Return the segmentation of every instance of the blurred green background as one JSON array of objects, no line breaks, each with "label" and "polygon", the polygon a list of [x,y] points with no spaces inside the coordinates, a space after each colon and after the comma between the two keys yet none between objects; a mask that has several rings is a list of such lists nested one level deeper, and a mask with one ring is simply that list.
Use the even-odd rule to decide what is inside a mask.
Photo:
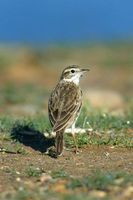
[{"label": "blurred green background", "polygon": [[27,105],[25,109],[31,109],[33,104],[33,110],[43,109],[47,112],[47,104],[49,93],[58,81],[60,74],[63,68],[71,64],[77,64],[81,66],[89,67],[91,70],[87,76],[81,81],[81,84],[84,89],[84,96],[95,106],[108,106],[112,109],[120,108],[124,106],[123,101],[128,100],[132,101],[132,94],[133,80],[132,76],[133,72],[133,47],[132,43],[125,41],[118,42],[115,41],[111,42],[88,43],[81,45],[59,45],[47,46],[17,45],[19,46],[11,45],[0,45],[0,98],[1,112],[9,107],[19,104],[20,105],[24,104]]},{"label": "blurred green background", "polygon": [[42,109],[47,110],[47,104],[49,93],[58,81],[60,74],[63,68],[71,64],[77,64],[81,66],[89,67],[91,70],[81,84],[85,91],[85,98],[89,100],[92,105],[96,107],[108,107],[112,109],[120,108],[124,106],[123,101],[130,99],[132,102],[133,72],[133,37],[132,14],[132,0],[124,1],[116,0],[98,1],[99,0],[91,1],[83,0],[73,1],[57,0],[56,2],[53,0],[47,1],[39,0],[19,1],[15,0],[11,1],[0,1],[1,12],[0,13],[1,22],[0,39],[0,106],[1,104],[0,112],[4,112],[10,107],[18,104],[21,106],[26,105],[26,108],[21,110],[38,111]]}]

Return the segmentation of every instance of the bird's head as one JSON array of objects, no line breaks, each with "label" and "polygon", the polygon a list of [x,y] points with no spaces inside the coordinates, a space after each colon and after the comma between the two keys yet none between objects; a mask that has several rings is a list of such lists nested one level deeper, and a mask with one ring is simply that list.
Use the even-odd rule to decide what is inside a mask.
[{"label": "bird's head", "polygon": [[76,84],[77,86],[79,83],[80,77],[82,77],[84,73],[89,71],[90,69],[81,68],[77,65],[73,65],[66,67],[63,71],[61,76],[61,80],[63,80],[67,82],[72,82]]}]

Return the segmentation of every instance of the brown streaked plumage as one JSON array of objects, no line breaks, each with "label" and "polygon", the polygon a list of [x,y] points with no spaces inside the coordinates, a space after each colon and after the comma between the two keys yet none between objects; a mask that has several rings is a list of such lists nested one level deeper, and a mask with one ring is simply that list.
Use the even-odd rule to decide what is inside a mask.
[{"label": "brown streaked plumage", "polygon": [[[48,104],[49,117],[52,127],[53,125],[53,130],[56,134],[56,138],[55,143],[57,156],[61,154],[62,154],[63,148],[63,136],[65,129],[73,125],[75,122],[80,112],[81,107],[82,103],[82,92],[79,86],[79,79],[83,73],[84,72],[89,70],[87,69],[81,69],[77,66],[73,65],[64,69],[63,71],[59,82],[51,94]],[[77,150],[77,146],[76,141],[75,141],[76,148]],[[74,137],[74,132],[73,135]],[[74,139],[75,140],[75,136]]]}]

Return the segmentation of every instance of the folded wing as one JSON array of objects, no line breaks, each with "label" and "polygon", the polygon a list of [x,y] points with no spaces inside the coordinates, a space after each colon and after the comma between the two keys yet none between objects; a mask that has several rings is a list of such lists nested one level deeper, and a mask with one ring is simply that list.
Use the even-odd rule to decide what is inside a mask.
[{"label": "folded wing", "polygon": [[49,102],[49,116],[51,123],[53,127],[53,131],[56,132],[60,131],[64,129],[68,126],[71,125],[71,121],[72,122],[81,106],[81,91],[73,84],[66,84],[62,85],[58,84],[57,87],[54,92],[53,92]]}]

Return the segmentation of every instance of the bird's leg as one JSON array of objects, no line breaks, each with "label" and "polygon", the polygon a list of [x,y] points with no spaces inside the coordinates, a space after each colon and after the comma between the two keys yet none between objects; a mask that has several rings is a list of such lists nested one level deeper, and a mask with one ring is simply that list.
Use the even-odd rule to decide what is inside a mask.
[{"label": "bird's leg", "polygon": [[75,123],[74,123],[71,128],[72,132],[73,139],[74,141],[75,149],[75,153],[78,154],[79,152],[77,141],[75,133]]}]

